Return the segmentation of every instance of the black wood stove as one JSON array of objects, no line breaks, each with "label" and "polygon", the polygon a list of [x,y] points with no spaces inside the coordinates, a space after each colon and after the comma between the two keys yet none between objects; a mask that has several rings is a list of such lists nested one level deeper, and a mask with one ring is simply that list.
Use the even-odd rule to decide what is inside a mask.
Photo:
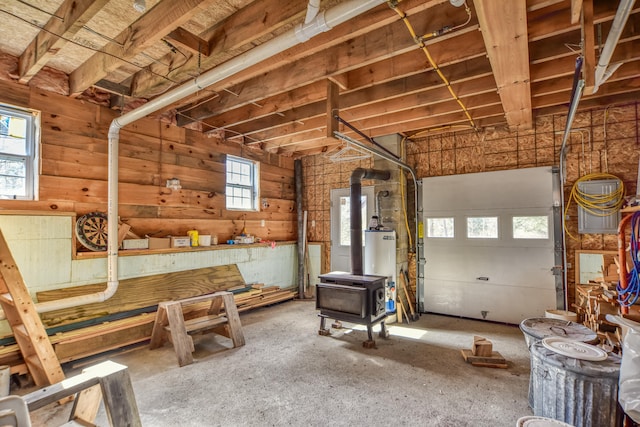
[{"label": "black wood stove", "polygon": [[321,323],[320,328],[321,335],[326,333],[325,323],[326,317],[367,326],[369,341],[373,342],[372,326],[381,322],[381,336],[386,337],[387,333],[384,324],[386,318],[385,301],[385,287],[386,277],[371,275],[355,275],[338,271],[318,276],[322,282],[316,285],[316,308],[320,310]]},{"label": "black wood stove", "polygon": [[367,326],[369,340],[362,344],[366,347],[373,347],[375,343],[372,334],[372,328],[377,322],[381,324],[380,337],[388,337],[384,322],[386,318],[385,303],[385,286],[386,276],[363,275],[362,244],[361,191],[361,179],[389,180],[390,172],[378,170],[357,168],[353,171],[350,181],[350,215],[351,273],[333,272],[319,276],[321,281],[316,287],[316,308],[320,310],[321,323],[319,333],[323,335],[329,335],[329,330],[325,328],[326,317],[358,324],[362,324]]}]

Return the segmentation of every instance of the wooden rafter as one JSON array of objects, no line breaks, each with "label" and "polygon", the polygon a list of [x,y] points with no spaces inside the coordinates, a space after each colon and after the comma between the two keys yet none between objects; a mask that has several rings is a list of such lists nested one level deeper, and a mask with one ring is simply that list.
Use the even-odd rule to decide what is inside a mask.
[{"label": "wooden rafter", "polygon": [[100,80],[132,58],[152,45],[174,29],[186,22],[202,8],[213,0],[183,0],[178,2],[171,0],[163,0],[152,9],[119,34],[114,41],[106,44],[101,51],[97,52],[70,74],[70,93],[79,94],[96,82]]},{"label": "wooden rafter", "polygon": [[[507,120],[508,125],[514,129],[530,129],[533,123],[532,115],[529,67],[529,59],[526,4],[519,1],[497,2],[491,0],[474,0],[483,37]],[[494,18],[500,15],[500,19]]]},{"label": "wooden rafter", "polygon": [[[593,15],[593,0],[584,0],[582,19],[582,50],[584,58],[583,74],[585,81],[584,93],[589,94],[593,93],[595,86],[595,71],[596,65],[595,42]],[[573,2],[572,4],[572,11],[573,9]]]},{"label": "wooden rafter", "polygon": [[109,0],[65,0],[21,55],[19,59],[19,81],[26,84],[56,53],[60,51],[91,18],[104,7]]}]

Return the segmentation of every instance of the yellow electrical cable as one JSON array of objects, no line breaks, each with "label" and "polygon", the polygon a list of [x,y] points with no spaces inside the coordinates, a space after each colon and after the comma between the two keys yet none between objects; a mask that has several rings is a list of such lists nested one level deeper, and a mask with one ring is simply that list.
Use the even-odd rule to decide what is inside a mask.
[{"label": "yellow electrical cable", "polygon": [[[596,216],[603,217],[616,214],[620,209],[624,202],[624,184],[622,180],[614,175],[606,173],[592,173],[579,178],[573,185],[564,213],[566,219],[572,200],[590,214]],[[584,192],[579,189],[579,183],[588,181],[610,179],[617,180],[619,184],[617,189],[607,194],[589,194]],[[568,231],[565,221],[565,231],[573,240],[579,240]]]},{"label": "yellow electrical cable", "polygon": [[[397,13],[408,29],[412,38],[419,47],[425,54],[430,64],[444,83],[452,96],[460,106],[471,124],[472,128],[477,129],[475,123],[465,105],[457,95],[453,89],[448,79],[444,76],[439,67],[430,54],[422,38],[420,38],[416,35],[415,31],[406,14],[402,11],[398,9],[396,5],[391,2],[388,2],[389,7]],[[467,5],[467,12],[470,13],[470,10]]]},{"label": "yellow electrical cable", "polygon": [[[411,234],[408,222],[404,189],[404,176],[401,175],[399,180],[400,182],[402,208],[409,242],[409,248],[413,247],[412,246],[412,241]],[[404,154],[405,150],[405,144],[408,137],[404,136],[401,142],[401,146],[402,154]],[[417,200],[414,202],[417,203]],[[417,223],[416,226],[417,228]]]}]

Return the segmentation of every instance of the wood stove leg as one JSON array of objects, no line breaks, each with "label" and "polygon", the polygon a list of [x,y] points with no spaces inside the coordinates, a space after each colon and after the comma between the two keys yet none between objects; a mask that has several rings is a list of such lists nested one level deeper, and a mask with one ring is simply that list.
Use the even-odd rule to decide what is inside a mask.
[{"label": "wood stove leg", "polygon": [[317,315],[320,317],[320,327],[318,333],[320,335],[325,336],[329,336],[330,334],[330,330],[325,327],[325,324],[327,316],[325,316],[321,314]]},{"label": "wood stove leg", "polygon": [[381,329],[379,335],[382,338],[388,338],[389,336],[389,332],[386,328],[385,323],[383,320],[381,323]]},{"label": "wood stove leg", "polygon": [[375,341],[373,338],[373,334],[372,327],[371,325],[367,325],[368,340],[363,342],[363,347],[368,348],[375,348]]}]

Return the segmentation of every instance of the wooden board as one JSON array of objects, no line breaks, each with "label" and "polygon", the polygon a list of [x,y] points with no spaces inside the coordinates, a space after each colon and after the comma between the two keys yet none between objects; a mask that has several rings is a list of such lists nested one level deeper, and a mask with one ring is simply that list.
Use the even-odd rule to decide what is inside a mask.
[{"label": "wooden board", "polygon": [[[160,302],[181,299],[214,292],[238,285],[246,286],[236,264],[230,265],[218,266],[121,280],[118,289],[113,297],[106,301],[67,309],[59,310],[41,314],[43,323],[48,326],[56,326],[105,316],[111,314],[139,309],[156,305]],[[49,301],[78,295],[82,295],[104,290],[107,284],[99,284],[67,288],[37,293],[38,301]]]},{"label": "wooden board", "polygon": [[491,356],[473,356],[471,349],[462,349],[461,352],[464,359],[467,363],[477,363],[500,364],[506,364],[506,359],[498,352],[494,351]]}]

